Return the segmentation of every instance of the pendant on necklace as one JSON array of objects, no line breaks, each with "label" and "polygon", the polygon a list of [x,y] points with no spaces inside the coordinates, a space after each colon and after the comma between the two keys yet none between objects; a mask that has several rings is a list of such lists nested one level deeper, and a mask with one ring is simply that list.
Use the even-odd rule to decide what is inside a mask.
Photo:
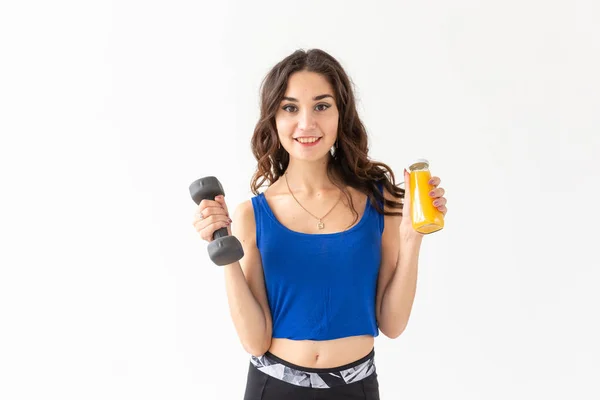
[{"label": "pendant on necklace", "polygon": [[324,230],[324,224],[320,219],[317,225],[318,229],[322,230],[323,228]]}]

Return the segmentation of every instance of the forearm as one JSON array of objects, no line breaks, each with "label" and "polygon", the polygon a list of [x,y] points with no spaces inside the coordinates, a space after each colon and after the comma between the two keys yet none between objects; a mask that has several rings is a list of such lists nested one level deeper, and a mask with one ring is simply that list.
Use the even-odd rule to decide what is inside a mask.
[{"label": "forearm", "polygon": [[236,331],[245,350],[254,355],[262,355],[268,348],[271,340],[264,312],[250,289],[239,262],[224,266],[225,284],[231,318],[232,318]]},{"label": "forearm", "polygon": [[395,270],[382,298],[381,313],[381,330],[388,336],[394,338],[399,336],[407,326],[415,297],[418,271],[418,261],[422,239],[421,235],[413,237],[405,238],[400,238],[400,245],[399,258]]}]

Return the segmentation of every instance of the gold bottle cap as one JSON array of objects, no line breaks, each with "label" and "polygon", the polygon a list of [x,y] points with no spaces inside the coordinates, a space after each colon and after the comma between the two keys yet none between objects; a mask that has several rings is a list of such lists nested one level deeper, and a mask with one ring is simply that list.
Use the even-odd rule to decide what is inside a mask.
[{"label": "gold bottle cap", "polygon": [[412,161],[409,165],[409,170],[417,170],[429,168],[429,161],[426,159],[421,159],[416,159]]}]

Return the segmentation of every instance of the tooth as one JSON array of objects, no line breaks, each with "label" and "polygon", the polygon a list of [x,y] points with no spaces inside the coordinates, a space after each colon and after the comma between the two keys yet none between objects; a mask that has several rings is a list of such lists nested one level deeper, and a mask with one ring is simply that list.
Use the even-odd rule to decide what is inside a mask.
[{"label": "tooth", "polygon": [[311,138],[298,138],[297,140],[302,143],[312,143],[316,142],[319,138],[314,138],[315,137]]}]

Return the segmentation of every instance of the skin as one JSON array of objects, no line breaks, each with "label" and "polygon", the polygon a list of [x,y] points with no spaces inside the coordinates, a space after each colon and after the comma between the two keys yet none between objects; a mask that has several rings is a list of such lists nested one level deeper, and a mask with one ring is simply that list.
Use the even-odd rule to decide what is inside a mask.
[{"label": "skin", "polygon": [[[339,112],[336,106],[334,91],[325,78],[316,73],[301,71],[290,76],[285,96],[276,115],[276,124],[280,143],[291,156],[286,176],[274,183],[263,193],[277,219],[285,226],[294,231],[313,234],[339,232],[347,229],[354,223],[354,215],[341,191],[327,178],[326,169],[330,148],[336,143]],[[218,196],[215,201],[205,200],[200,203],[193,220],[193,225],[203,240],[210,242],[214,231],[224,226],[242,242],[245,254],[242,260],[224,267],[225,283],[231,316],[242,345],[248,353],[258,356],[264,354],[267,350],[279,357],[297,365],[314,368],[331,368],[352,362],[368,354],[374,345],[374,337],[365,335],[325,341],[295,340],[272,338],[272,320],[267,300],[260,255],[256,246],[255,223],[251,201],[247,200],[237,207],[231,220],[225,200]],[[423,235],[413,229],[409,218],[384,216],[385,227],[382,238],[382,255],[376,301],[378,323],[381,332],[391,338],[397,338],[406,328],[415,296],[418,257]],[[434,186],[431,196],[439,210],[446,214],[446,201],[439,177],[433,177],[430,183]],[[360,220],[366,204],[367,196],[348,186]],[[330,212],[324,220],[325,229],[317,229],[317,220],[303,209],[298,203],[318,217]],[[319,138],[318,143],[309,147],[299,144],[297,138]],[[410,215],[410,197],[408,191],[403,209],[404,215]],[[405,182],[409,181],[405,169]],[[384,195],[391,198],[387,190]],[[292,197],[290,189],[298,200]]]}]

